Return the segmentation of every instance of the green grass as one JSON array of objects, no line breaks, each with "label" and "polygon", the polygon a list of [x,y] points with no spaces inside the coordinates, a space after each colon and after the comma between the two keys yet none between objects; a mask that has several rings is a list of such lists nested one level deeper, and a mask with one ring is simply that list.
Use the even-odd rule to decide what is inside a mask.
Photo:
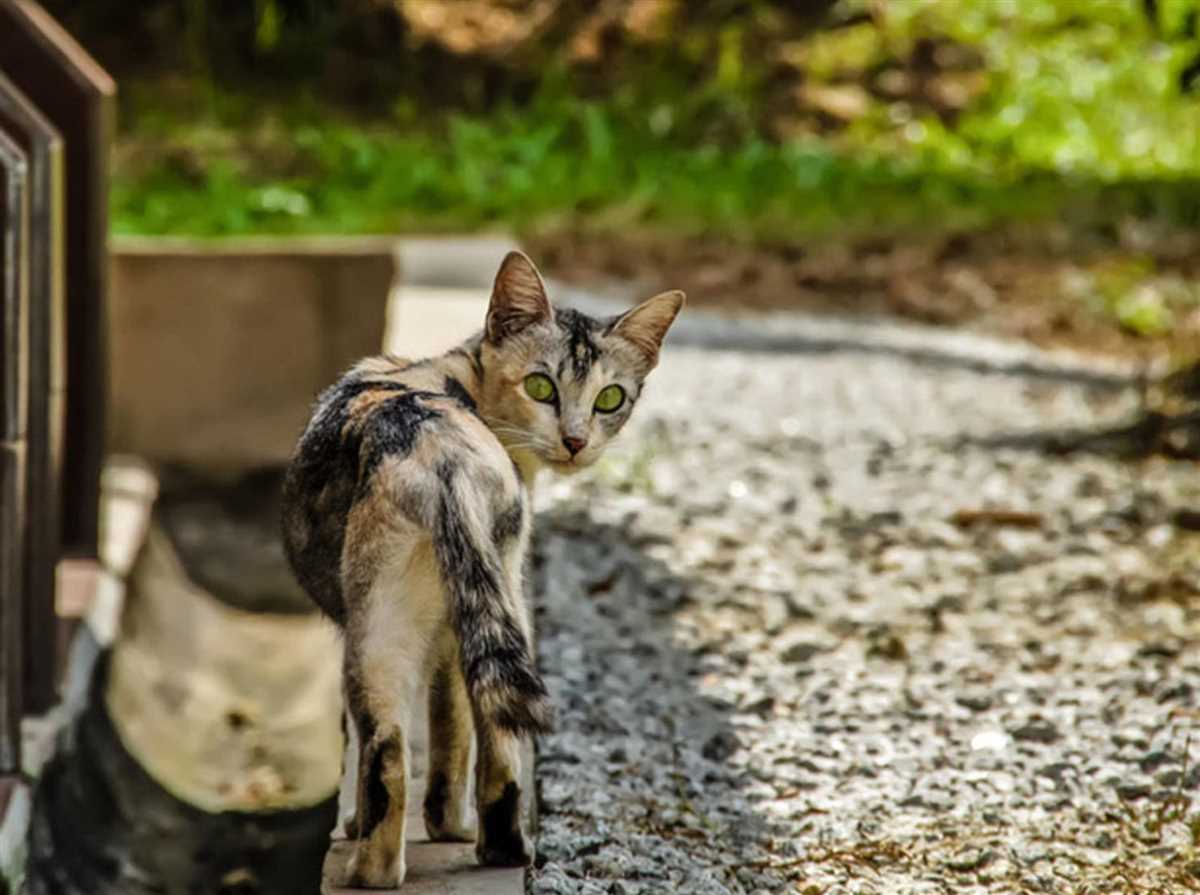
[{"label": "green grass", "polygon": [[887,21],[816,34],[795,48],[813,83],[856,84],[877,68],[905,59],[921,36],[955,41],[983,58],[979,93],[956,117],[871,97],[862,115],[837,132],[770,140],[760,125],[759,74],[747,49],[736,65],[724,59],[710,82],[684,88],[667,76],[619,83],[608,97],[586,99],[565,78],[551,77],[533,100],[502,105],[487,116],[429,112],[399,102],[393,114],[364,123],[307,101],[268,102],[211,93],[192,115],[179,112],[168,97],[137,86],[125,109],[134,113],[122,143],[112,194],[115,232],[200,235],[472,229],[501,225],[523,229],[582,223],[597,229],[643,228],[775,242],[823,235],[901,233],[916,227],[949,230],[1064,216],[1088,224],[1138,214],[1190,226],[1200,222],[1200,98],[1178,91],[1178,72],[1200,49],[1200,41],[1182,32],[1188,0],[1163,0],[1162,31],[1151,29],[1135,0],[907,0],[888,4]]},{"label": "green grass", "polygon": [[[112,190],[116,232],[227,234],[254,232],[377,232],[415,228],[451,229],[507,223],[520,227],[544,225],[561,218],[588,217],[599,226],[642,225],[680,231],[739,231],[757,239],[811,233],[836,227],[869,230],[918,222],[931,214],[966,225],[985,215],[1025,215],[1048,208],[1052,184],[1032,180],[1019,190],[1009,182],[887,155],[844,155],[816,141],[776,145],[754,139],[733,147],[681,145],[601,105],[566,100],[482,119],[455,117],[425,131],[324,123],[318,126],[271,123],[269,136],[250,137],[250,150],[208,152],[196,160],[173,153],[132,177],[118,177]],[[183,129],[175,135],[184,146],[193,141]]]}]

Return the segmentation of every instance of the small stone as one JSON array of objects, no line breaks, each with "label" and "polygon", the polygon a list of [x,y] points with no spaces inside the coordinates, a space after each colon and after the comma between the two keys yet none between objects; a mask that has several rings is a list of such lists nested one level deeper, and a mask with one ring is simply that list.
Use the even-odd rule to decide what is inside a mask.
[{"label": "small stone", "polygon": [[1075,766],[1069,762],[1055,762],[1039,768],[1037,773],[1041,776],[1051,779],[1061,784],[1066,775],[1075,771]]},{"label": "small stone", "polygon": [[988,572],[994,575],[1008,574],[1020,571],[1025,566],[1025,561],[1021,556],[1011,553],[1002,553],[989,559],[987,565]]},{"label": "small stone", "polygon": [[722,762],[726,760],[739,748],[740,744],[735,736],[731,731],[723,730],[713,735],[706,741],[701,750],[701,754],[710,761]]},{"label": "small stone", "polygon": [[1135,783],[1121,782],[1116,785],[1115,789],[1119,797],[1124,800],[1136,800],[1144,798],[1150,795],[1151,791],[1151,786],[1146,783]]},{"label": "small stone", "polygon": [[1167,769],[1158,774],[1155,778],[1155,782],[1161,786],[1177,790],[1183,779],[1182,773],[1176,769]]},{"label": "small stone", "polygon": [[960,694],[955,697],[955,702],[960,705],[972,711],[979,712],[987,710],[991,707],[993,700],[991,695],[983,692],[969,693]]},{"label": "small stone", "polygon": [[996,857],[995,852],[990,849],[970,848],[962,851],[947,862],[946,866],[955,872],[964,873],[974,872],[988,865]]},{"label": "small stone", "polygon": [[866,654],[870,657],[887,659],[893,661],[905,661],[908,657],[908,651],[903,641],[895,634],[884,629],[872,632]]},{"label": "small stone", "polygon": [[744,707],[743,711],[750,714],[769,715],[773,710],[775,706],[775,699],[770,696],[765,696],[748,704]]},{"label": "small stone", "polygon": [[1146,644],[1138,650],[1137,656],[1141,658],[1162,659],[1173,659],[1179,656],[1183,649],[1181,642],[1174,640],[1164,640]]},{"label": "small stone", "polygon": [[972,751],[1002,751],[1008,748],[1010,740],[1008,734],[1000,730],[985,730],[973,736],[970,743]]},{"label": "small stone", "polygon": [[763,597],[761,604],[763,627],[767,634],[777,634],[785,625],[792,616],[787,601],[780,597],[773,595]]},{"label": "small stone", "polygon": [[821,645],[807,642],[797,642],[786,648],[781,656],[781,660],[786,663],[807,663],[815,656],[823,652],[825,648]]},{"label": "small stone", "polygon": [[815,618],[815,613],[810,605],[802,599],[801,595],[795,592],[789,592],[785,597],[791,618],[802,620],[811,620]]},{"label": "small stone", "polygon": [[1025,724],[1010,731],[1013,738],[1021,741],[1048,744],[1056,742],[1061,738],[1061,734],[1054,724],[1044,719],[1034,718]]},{"label": "small stone", "polygon": [[1152,773],[1164,764],[1174,761],[1172,754],[1164,750],[1155,750],[1148,753],[1140,760],[1139,766],[1142,772],[1148,774]]}]

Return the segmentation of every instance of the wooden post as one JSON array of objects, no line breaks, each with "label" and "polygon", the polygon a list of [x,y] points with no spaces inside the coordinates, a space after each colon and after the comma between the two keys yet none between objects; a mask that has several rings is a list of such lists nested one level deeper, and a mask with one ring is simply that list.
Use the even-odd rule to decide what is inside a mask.
[{"label": "wooden post", "polygon": [[[64,193],[63,146],[57,131],[9,79],[0,74],[0,129],[23,149],[28,163],[29,199],[28,274],[28,370],[27,395],[25,515],[25,547],[23,561],[23,596],[26,607],[52,607],[55,603],[55,572],[62,545],[61,488],[66,381],[65,364],[65,316],[63,282]],[[53,661],[52,651],[38,647],[45,661]]]},{"label": "wooden post", "polygon": [[[62,545],[64,553],[93,559],[97,556],[99,481],[104,449],[107,390],[107,172],[115,83],[57,23],[31,0],[0,0],[0,68],[57,129],[65,141],[66,195],[66,418],[63,466]],[[27,662],[24,694],[27,712],[45,711],[56,702],[57,661]],[[51,652],[58,633],[53,603],[32,600],[26,607],[26,643]]]},{"label": "wooden post", "polygon": [[21,592],[24,543],[25,434],[28,357],[26,240],[28,233],[27,163],[21,148],[0,131],[0,335],[0,523],[0,773],[11,773],[20,770],[20,724],[23,713],[22,684],[23,601]]}]

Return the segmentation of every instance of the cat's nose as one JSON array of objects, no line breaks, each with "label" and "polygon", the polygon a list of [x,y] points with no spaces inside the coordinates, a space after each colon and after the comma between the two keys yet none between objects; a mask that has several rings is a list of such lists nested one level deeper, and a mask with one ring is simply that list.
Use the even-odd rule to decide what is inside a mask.
[{"label": "cat's nose", "polygon": [[588,442],[583,438],[565,436],[561,439],[563,444],[572,456],[576,455],[586,447]]}]

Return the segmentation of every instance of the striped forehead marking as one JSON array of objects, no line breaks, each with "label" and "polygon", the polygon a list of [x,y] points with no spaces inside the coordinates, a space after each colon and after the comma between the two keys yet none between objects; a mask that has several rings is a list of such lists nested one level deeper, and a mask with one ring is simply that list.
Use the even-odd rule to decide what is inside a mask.
[{"label": "striped forehead marking", "polygon": [[564,375],[567,365],[571,366],[576,381],[584,381],[601,352],[594,338],[599,327],[598,323],[590,318],[572,309],[560,309],[556,314],[556,323],[563,333],[566,352],[558,367],[558,374],[560,378]]}]

